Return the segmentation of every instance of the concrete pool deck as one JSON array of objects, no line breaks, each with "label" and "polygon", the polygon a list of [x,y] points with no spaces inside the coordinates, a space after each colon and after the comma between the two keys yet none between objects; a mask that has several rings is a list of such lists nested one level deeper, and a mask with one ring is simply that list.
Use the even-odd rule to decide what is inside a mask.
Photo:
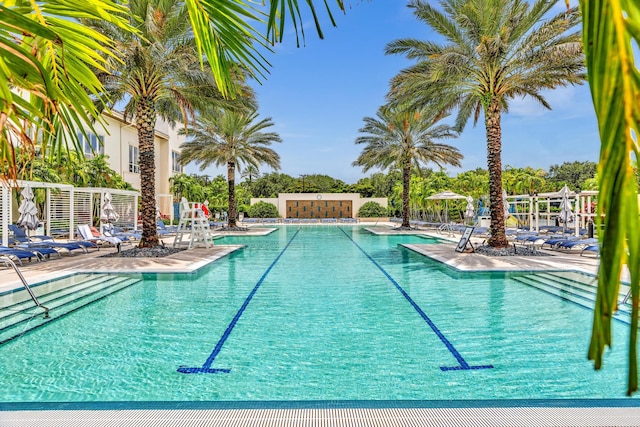
[{"label": "concrete pool deck", "polygon": [[[246,408],[225,407],[214,402],[208,408],[206,402],[199,407],[182,409],[178,401],[174,406],[158,404],[138,409],[109,409],[93,410],[84,408],[64,410],[3,410],[0,402],[0,426],[73,426],[77,425],[106,426],[135,426],[148,425],[185,426],[380,426],[585,426],[640,426],[640,404],[635,400],[622,398],[618,400],[569,401],[553,400],[546,404],[542,401],[493,402],[469,404],[464,402],[416,402],[415,407],[408,401],[402,407],[367,405],[360,407],[355,403],[323,402],[298,408],[292,405],[273,403],[261,408],[259,402]],[[37,263],[31,263],[20,270],[30,284],[80,272],[192,272],[243,247],[236,245],[216,245],[211,248],[195,248],[162,258],[100,258],[104,254],[114,252],[115,248],[105,248],[85,254],[74,255]],[[444,236],[433,230],[396,231],[393,224],[378,225],[367,227],[372,233],[383,235],[396,234],[421,234],[449,241],[445,243],[404,245],[410,249],[462,271],[572,270],[592,274],[597,272],[599,258],[549,251],[550,257],[489,257],[472,253],[457,253],[454,248],[460,236]],[[20,287],[21,283],[11,269],[0,269],[0,292]],[[259,236],[274,230],[263,226],[256,226],[241,234]],[[171,245],[171,240],[166,239],[164,244]],[[474,245],[482,242],[474,238]]]}]

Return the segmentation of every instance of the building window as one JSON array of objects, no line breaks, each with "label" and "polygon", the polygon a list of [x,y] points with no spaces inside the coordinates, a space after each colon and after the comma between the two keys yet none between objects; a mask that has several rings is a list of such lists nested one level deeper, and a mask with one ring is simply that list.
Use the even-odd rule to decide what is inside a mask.
[{"label": "building window", "polygon": [[91,132],[87,132],[86,135],[81,132],[77,132],[77,136],[83,151],[84,155],[88,157],[92,157],[95,155],[99,155],[104,154],[104,145],[103,147],[104,138],[103,136],[99,136]]},{"label": "building window", "polygon": [[183,166],[180,164],[179,159],[180,153],[176,152],[177,151],[172,151],[171,156],[172,154],[172,171],[176,173],[182,173],[183,171]]},{"label": "building window", "polygon": [[140,173],[139,154],[139,147],[130,145],[129,148],[129,172],[136,173]]}]

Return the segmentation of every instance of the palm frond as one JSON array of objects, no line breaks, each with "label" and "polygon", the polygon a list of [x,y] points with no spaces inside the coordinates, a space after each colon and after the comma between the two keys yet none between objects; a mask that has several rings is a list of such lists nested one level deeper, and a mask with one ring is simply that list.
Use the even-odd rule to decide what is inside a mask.
[{"label": "palm frond", "polygon": [[640,110],[637,103],[640,98],[640,74],[633,61],[632,40],[637,45],[640,41],[640,10],[635,0],[614,0],[606,2],[595,0],[581,0],[584,40],[591,93],[598,120],[601,143],[600,161],[598,170],[599,186],[598,221],[604,223],[604,231],[598,234],[602,245],[598,281],[598,289],[588,356],[597,370],[602,367],[604,348],[612,345],[612,320],[618,304],[617,300],[622,268],[626,264],[630,270],[632,318],[629,336],[629,363],[627,392],[629,396],[638,389],[637,366],[637,347],[638,307],[640,300],[640,214],[634,173],[631,161],[632,154],[637,159],[640,154],[637,138],[640,130]]}]

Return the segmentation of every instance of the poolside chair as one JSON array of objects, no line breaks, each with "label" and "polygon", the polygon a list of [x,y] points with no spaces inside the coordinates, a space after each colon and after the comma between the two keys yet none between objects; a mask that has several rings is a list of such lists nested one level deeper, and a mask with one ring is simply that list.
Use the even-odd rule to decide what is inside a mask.
[{"label": "poolside chair", "polygon": [[552,237],[548,238],[542,242],[541,247],[543,248],[546,244],[550,249],[554,249],[558,247],[559,245],[579,239],[579,237],[577,236],[563,236],[561,237]]},{"label": "poolside chair", "polygon": [[108,224],[105,226],[103,226],[103,230],[102,234],[109,237],[116,237],[126,242],[133,240],[141,240],[142,236],[141,232],[131,231],[123,231],[122,228],[113,226],[112,224]]},{"label": "poolside chair", "polygon": [[34,248],[49,248],[57,250],[65,250],[70,253],[74,250],[80,250],[85,253],[91,248],[97,248],[96,244],[77,242],[60,242],[56,241],[51,237],[46,235],[32,236],[31,237],[26,234],[23,229],[14,224],[10,224],[9,229],[15,234],[12,241],[14,245],[19,245],[29,249]]},{"label": "poolside chair", "polygon": [[588,246],[594,245],[599,242],[597,238],[588,238],[586,239],[581,239],[564,242],[559,244],[556,248],[559,250],[571,250],[574,248],[582,249]]},{"label": "poolside chair", "polygon": [[590,245],[583,248],[580,254],[580,256],[584,256],[585,252],[590,253],[588,252],[594,253],[596,257],[599,257],[599,244],[595,244],[597,245]]},{"label": "poolside chair", "polygon": [[0,256],[4,256],[10,259],[18,261],[19,265],[23,265],[22,263],[22,259],[28,259],[30,262],[33,257],[39,262],[41,260],[40,255],[33,252],[20,249],[11,248],[4,246],[0,246]]},{"label": "poolside chair", "polygon": [[79,224],[77,227],[79,234],[85,242],[90,242],[97,245],[103,245],[107,244],[115,246],[119,250],[123,240],[117,237],[103,235],[98,232],[96,237],[92,232],[90,226],[86,224]]},{"label": "poolside chair", "polygon": [[46,258],[50,258],[50,256],[54,254],[61,258],[60,252],[52,247],[44,246],[37,246],[39,244],[35,244],[36,246],[30,246],[34,244],[25,244],[18,244],[13,247],[13,249],[23,250],[27,251],[32,252],[39,256],[42,260]]},{"label": "poolside chair", "polygon": [[171,226],[167,227],[163,221],[159,220],[157,222],[157,231],[158,235],[163,236],[173,235],[176,234],[177,230],[177,226]]}]

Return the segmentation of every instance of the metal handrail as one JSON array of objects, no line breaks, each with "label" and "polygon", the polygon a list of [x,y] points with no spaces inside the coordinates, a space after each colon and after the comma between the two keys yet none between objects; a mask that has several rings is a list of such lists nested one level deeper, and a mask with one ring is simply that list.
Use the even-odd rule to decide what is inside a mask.
[{"label": "metal handrail", "polygon": [[17,266],[12,260],[5,256],[2,262],[7,263],[12,266],[15,271],[18,275],[24,286],[28,292],[32,299],[36,305],[44,310],[45,314],[44,318],[49,318],[49,308],[48,308],[40,303],[30,287],[27,282],[23,275]]},{"label": "metal handrail", "polygon": [[627,302],[631,296],[631,292],[632,292],[630,288],[628,292],[622,301],[621,304],[623,304],[627,303]]}]

